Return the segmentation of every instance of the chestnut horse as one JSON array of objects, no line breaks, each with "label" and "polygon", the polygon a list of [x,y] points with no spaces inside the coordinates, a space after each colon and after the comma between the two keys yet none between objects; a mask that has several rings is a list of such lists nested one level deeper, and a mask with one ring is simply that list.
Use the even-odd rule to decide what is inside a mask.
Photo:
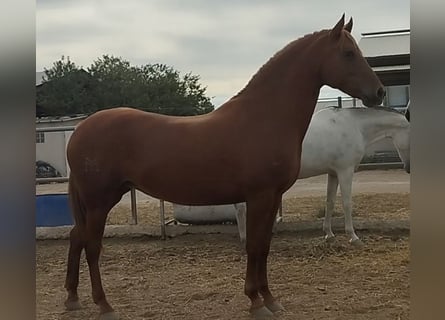
[{"label": "chestnut horse", "polygon": [[294,41],[275,54],[252,78],[243,90],[212,112],[204,115],[188,117],[165,116],[122,107],[97,112],[82,122],[73,133],[67,148],[67,156],[70,167],[69,192],[75,223],[70,236],[66,283],[68,297],[65,304],[68,309],[80,308],[77,292],[81,251],[85,249],[90,273],[93,300],[100,307],[100,319],[119,319],[106,299],[101,281],[99,262],[103,234],[107,216],[110,210],[132,186],[154,197],[178,204],[197,205],[231,204],[241,202],[247,202],[247,266],[244,290],[251,302],[250,312],[257,318],[267,317],[283,308],[269,290],[267,275],[267,261],[275,216],[283,193],[295,182],[299,173],[302,142],[310,121],[322,86],[329,85],[363,101],[366,106],[373,106],[381,103],[385,93],[381,83],[362,55],[351,34],[352,18],[345,26],[344,15],[332,29],[319,31]]}]

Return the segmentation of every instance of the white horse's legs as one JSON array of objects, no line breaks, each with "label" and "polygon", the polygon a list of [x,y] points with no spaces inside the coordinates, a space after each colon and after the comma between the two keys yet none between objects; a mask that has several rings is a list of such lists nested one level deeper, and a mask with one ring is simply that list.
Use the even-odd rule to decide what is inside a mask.
[{"label": "white horse's legs", "polygon": [[344,213],[345,217],[345,231],[350,237],[350,243],[354,245],[362,245],[361,241],[355,233],[353,226],[352,217],[352,181],[354,170],[354,168],[338,172],[338,179],[340,186],[341,193]]},{"label": "white horse's legs", "polygon": [[242,246],[245,247],[246,239],[246,204],[244,203],[236,203],[238,204],[234,204],[236,210],[236,214],[237,226]]},{"label": "white horse's legs", "polygon": [[328,241],[333,240],[334,234],[332,231],[331,224],[332,214],[334,209],[336,198],[337,191],[338,187],[338,178],[334,175],[328,174],[327,193],[326,205],[325,212],[325,217],[323,223],[323,229],[325,233],[325,239]]}]

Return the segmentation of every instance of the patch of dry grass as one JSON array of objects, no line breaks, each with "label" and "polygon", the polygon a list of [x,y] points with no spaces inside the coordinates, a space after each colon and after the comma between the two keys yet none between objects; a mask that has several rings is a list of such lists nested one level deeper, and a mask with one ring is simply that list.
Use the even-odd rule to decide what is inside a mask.
[{"label": "patch of dry grass", "polygon": [[[353,204],[353,216],[365,218],[386,219],[405,219],[409,218],[410,211],[409,206],[409,193],[371,193],[354,195],[352,200]],[[314,196],[308,197],[294,197],[283,200],[283,216],[285,221],[297,222],[298,221],[310,221],[319,219],[324,211],[325,197]],[[159,225],[159,201],[145,201],[139,202],[137,207],[138,213],[138,224]],[[130,205],[118,204],[111,212],[108,217],[107,224],[128,224],[131,220],[131,209]],[[167,220],[173,219],[173,205],[165,201],[165,215]],[[341,196],[338,196],[335,208],[336,216],[342,216]]]}]

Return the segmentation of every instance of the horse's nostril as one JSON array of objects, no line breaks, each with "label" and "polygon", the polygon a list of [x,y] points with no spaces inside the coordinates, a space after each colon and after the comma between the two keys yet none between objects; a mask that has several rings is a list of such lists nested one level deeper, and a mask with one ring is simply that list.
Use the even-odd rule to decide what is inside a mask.
[{"label": "horse's nostril", "polygon": [[384,87],[380,87],[377,92],[377,96],[382,99],[385,97],[386,93],[386,91],[382,88]]}]

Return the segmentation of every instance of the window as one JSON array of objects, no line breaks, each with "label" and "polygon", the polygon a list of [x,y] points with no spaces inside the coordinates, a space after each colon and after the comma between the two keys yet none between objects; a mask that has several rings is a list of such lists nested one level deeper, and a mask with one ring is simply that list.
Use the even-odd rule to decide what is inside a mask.
[{"label": "window", "polygon": [[409,86],[407,85],[402,85],[400,86],[390,86],[386,87],[386,95],[384,104],[392,108],[397,109],[404,109],[406,106],[408,102],[410,97]]},{"label": "window", "polygon": [[45,143],[45,133],[43,132],[37,132],[36,135],[36,143]]}]

